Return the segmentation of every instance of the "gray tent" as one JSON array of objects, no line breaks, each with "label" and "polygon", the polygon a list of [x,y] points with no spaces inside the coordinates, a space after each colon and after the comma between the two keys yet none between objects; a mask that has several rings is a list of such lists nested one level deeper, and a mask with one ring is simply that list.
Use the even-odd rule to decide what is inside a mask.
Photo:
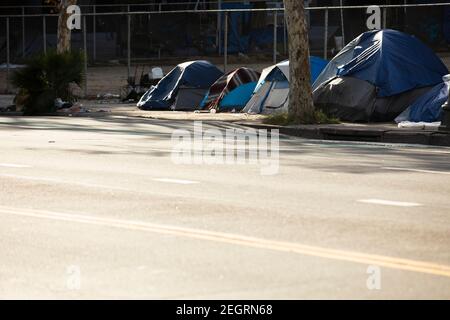
[{"label": "gray tent", "polygon": [[408,91],[401,94],[389,97],[377,97],[377,90],[375,86],[366,81],[350,77],[340,77],[332,80],[314,91],[314,102],[317,107],[334,116],[342,120],[354,122],[387,122],[392,120],[421,95],[430,90],[430,87],[421,88]]},{"label": "gray tent", "polygon": [[415,37],[393,30],[375,30],[364,33],[347,45],[328,65],[319,76],[313,86],[314,94],[314,101],[317,106],[345,121],[392,121],[417,98],[437,84],[441,82],[442,76],[448,73],[447,68],[434,52]]},{"label": "gray tent", "polygon": [[197,88],[193,88],[182,86],[180,86],[174,104],[170,108],[175,111],[177,110],[182,111],[188,111],[197,110],[201,103],[205,95],[206,89]]},{"label": "gray tent", "polygon": [[264,69],[259,80],[252,97],[243,110],[244,113],[257,114],[270,114],[286,112],[288,111],[289,99],[289,61],[285,61]]}]

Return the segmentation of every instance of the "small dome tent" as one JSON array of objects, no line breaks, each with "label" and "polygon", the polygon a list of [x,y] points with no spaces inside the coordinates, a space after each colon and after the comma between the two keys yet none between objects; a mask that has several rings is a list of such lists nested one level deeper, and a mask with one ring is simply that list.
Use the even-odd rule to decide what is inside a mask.
[{"label": "small dome tent", "polygon": [[[245,107],[243,111],[247,113],[258,114],[268,114],[284,112],[288,110],[289,100],[289,61],[287,60],[264,69],[259,80],[252,97]],[[328,63],[327,61],[317,57],[311,56],[310,59],[310,67],[312,83]]]},{"label": "small dome tent", "polygon": [[289,61],[285,61],[265,69],[264,69],[259,80],[254,93],[250,100],[245,107],[243,111],[246,113],[259,114],[259,113],[268,114],[286,111],[287,110],[289,94]]},{"label": "small dome tent", "polygon": [[201,104],[201,109],[215,109],[220,112],[233,110],[240,111],[243,109],[251,97],[261,74],[249,68],[239,68],[223,76],[212,85]]},{"label": "small dome tent", "polygon": [[144,94],[137,105],[141,110],[190,110],[198,108],[205,94],[213,83],[223,75],[222,71],[208,61],[199,60],[182,63],[170,71],[159,83]]}]

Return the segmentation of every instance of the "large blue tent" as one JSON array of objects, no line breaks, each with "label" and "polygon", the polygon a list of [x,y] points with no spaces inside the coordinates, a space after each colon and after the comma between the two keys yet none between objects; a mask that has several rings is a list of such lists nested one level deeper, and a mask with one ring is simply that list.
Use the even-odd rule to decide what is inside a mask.
[{"label": "large blue tent", "polygon": [[377,122],[392,121],[418,98],[427,92],[434,86],[442,82],[442,77],[448,73],[448,69],[436,54],[418,39],[413,36],[394,30],[377,30],[364,33],[348,44],[327,66],[317,79],[313,85],[315,105],[332,115],[345,121],[362,122]]},{"label": "large blue tent", "polygon": [[448,74],[448,70],[439,57],[428,47],[415,37],[395,30],[388,29],[371,31],[364,33],[354,40],[335,57],[314,84],[314,90],[327,81],[335,77],[352,77],[369,82],[376,87],[378,97],[390,97],[413,89],[437,85],[441,82],[444,75]]},{"label": "large blue tent", "polygon": [[211,85],[223,75],[222,71],[208,61],[201,60],[182,63],[176,67],[170,72],[154,87],[144,94],[138,104],[139,108],[145,110],[158,110],[181,109],[194,109],[198,107],[205,94]]}]

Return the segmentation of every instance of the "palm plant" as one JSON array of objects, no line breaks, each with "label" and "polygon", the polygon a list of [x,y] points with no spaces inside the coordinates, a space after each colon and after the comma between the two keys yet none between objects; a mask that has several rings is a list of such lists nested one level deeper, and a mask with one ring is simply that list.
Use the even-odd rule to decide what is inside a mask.
[{"label": "palm plant", "polygon": [[24,114],[33,115],[55,111],[54,100],[60,98],[65,101],[73,101],[74,97],[70,88],[73,83],[81,87],[84,80],[83,66],[84,64],[84,54],[80,51],[73,51],[61,53],[52,50],[45,54],[41,54],[34,57],[29,60],[25,68],[19,70],[12,75],[12,82],[16,87],[20,88],[20,92],[24,106]]}]

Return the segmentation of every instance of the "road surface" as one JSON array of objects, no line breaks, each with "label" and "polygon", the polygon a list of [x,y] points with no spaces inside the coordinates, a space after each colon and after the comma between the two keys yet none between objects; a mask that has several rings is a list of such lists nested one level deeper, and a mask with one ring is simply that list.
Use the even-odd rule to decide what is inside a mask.
[{"label": "road surface", "polygon": [[[276,175],[262,175],[260,166],[253,164],[175,164],[171,156],[174,146],[171,136],[175,129],[193,130],[193,122],[155,120],[118,117],[86,118],[2,117],[0,124],[0,298],[45,298],[246,299],[394,299],[450,298],[450,149],[418,146],[318,141],[281,137],[279,171]],[[204,129],[224,129],[233,125],[219,122],[203,123]]]}]

